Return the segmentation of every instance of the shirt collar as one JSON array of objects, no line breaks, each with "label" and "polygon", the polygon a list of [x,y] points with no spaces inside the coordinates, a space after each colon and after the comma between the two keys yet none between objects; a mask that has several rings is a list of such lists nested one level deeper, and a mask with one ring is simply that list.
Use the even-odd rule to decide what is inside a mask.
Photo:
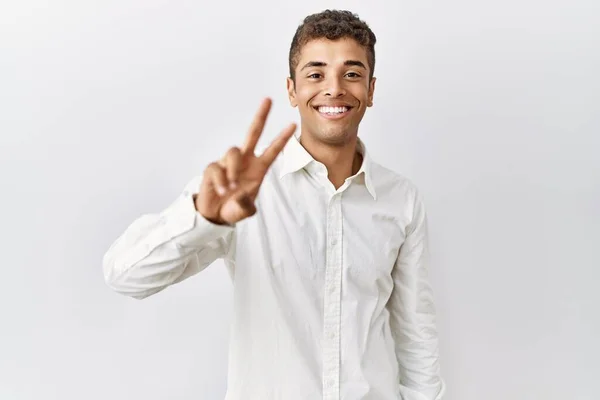
[{"label": "shirt collar", "polygon": [[[316,162],[314,159],[299,142],[299,138],[294,135],[289,140],[282,153],[283,159],[283,165],[280,174],[280,178],[290,173],[293,173],[307,167],[312,162]],[[376,194],[372,176],[372,161],[364,143],[359,137],[357,143],[357,151],[364,157],[360,168],[355,176],[359,177],[363,177],[366,188],[375,201]]]}]

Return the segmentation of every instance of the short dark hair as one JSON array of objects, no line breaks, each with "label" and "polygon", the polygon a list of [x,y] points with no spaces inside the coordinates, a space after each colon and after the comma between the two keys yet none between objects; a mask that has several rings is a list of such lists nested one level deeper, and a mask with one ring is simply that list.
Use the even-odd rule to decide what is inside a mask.
[{"label": "short dark hair", "polygon": [[299,61],[299,57],[302,46],[312,40],[324,38],[331,40],[335,40],[343,38],[352,38],[367,50],[367,59],[370,70],[370,80],[373,76],[375,64],[375,50],[376,36],[366,23],[359,19],[358,15],[349,11],[335,10],[325,10],[325,11],[307,16],[301,25],[297,28],[290,47],[289,54],[289,71],[291,79],[295,82],[295,69]]}]

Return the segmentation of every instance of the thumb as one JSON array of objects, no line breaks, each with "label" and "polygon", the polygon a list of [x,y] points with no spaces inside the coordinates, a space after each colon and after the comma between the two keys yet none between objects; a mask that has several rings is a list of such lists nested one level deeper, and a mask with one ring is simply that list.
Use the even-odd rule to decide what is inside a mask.
[{"label": "thumb", "polygon": [[234,223],[251,216],[255,214],[257,210],[255,205],[250,195],[244,191],[240,191],[229,198],[222,207],[221,212],[221,218],[230,223]]}]

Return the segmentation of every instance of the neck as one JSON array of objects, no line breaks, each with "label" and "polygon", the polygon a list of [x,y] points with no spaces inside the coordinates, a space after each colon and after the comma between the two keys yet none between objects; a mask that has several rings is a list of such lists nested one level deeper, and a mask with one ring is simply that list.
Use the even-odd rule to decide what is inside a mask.
[{"label": "neck", "polygon": [[326,166],[328,173],[328,178],[337,190],[344,183],[347,178],[357,173],[361,166],[362,162],[362,157],[357,150],[357,146],[358,140],[356,136],[344,144],[338,145],[333,145],[321,142],[309,134],[302,134],[300,137],[300,143],[313,158]]}]

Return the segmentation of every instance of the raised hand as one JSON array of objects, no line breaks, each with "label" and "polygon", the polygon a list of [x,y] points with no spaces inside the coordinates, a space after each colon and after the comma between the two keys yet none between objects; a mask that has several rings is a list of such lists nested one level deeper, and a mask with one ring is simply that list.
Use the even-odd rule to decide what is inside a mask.
[{"label": "raised hand", "polygon": [[210,221],[219,224],[233,224],[255,214],[256,208],[254,203],[264,178],[268,170],[296,129],[296,124],[292,123],[287,127],[280,134],[260,156],[255,155],[256,145],[263,131],[267,117],[271,108],[272,101],[267,98],[261,104],[251,126],[245,142],[241,148],[235,147],[230,148],[221,160],[211,163],[204,172],[203,179],[199,192],[195,198],[195,204],[197,211]]}]

